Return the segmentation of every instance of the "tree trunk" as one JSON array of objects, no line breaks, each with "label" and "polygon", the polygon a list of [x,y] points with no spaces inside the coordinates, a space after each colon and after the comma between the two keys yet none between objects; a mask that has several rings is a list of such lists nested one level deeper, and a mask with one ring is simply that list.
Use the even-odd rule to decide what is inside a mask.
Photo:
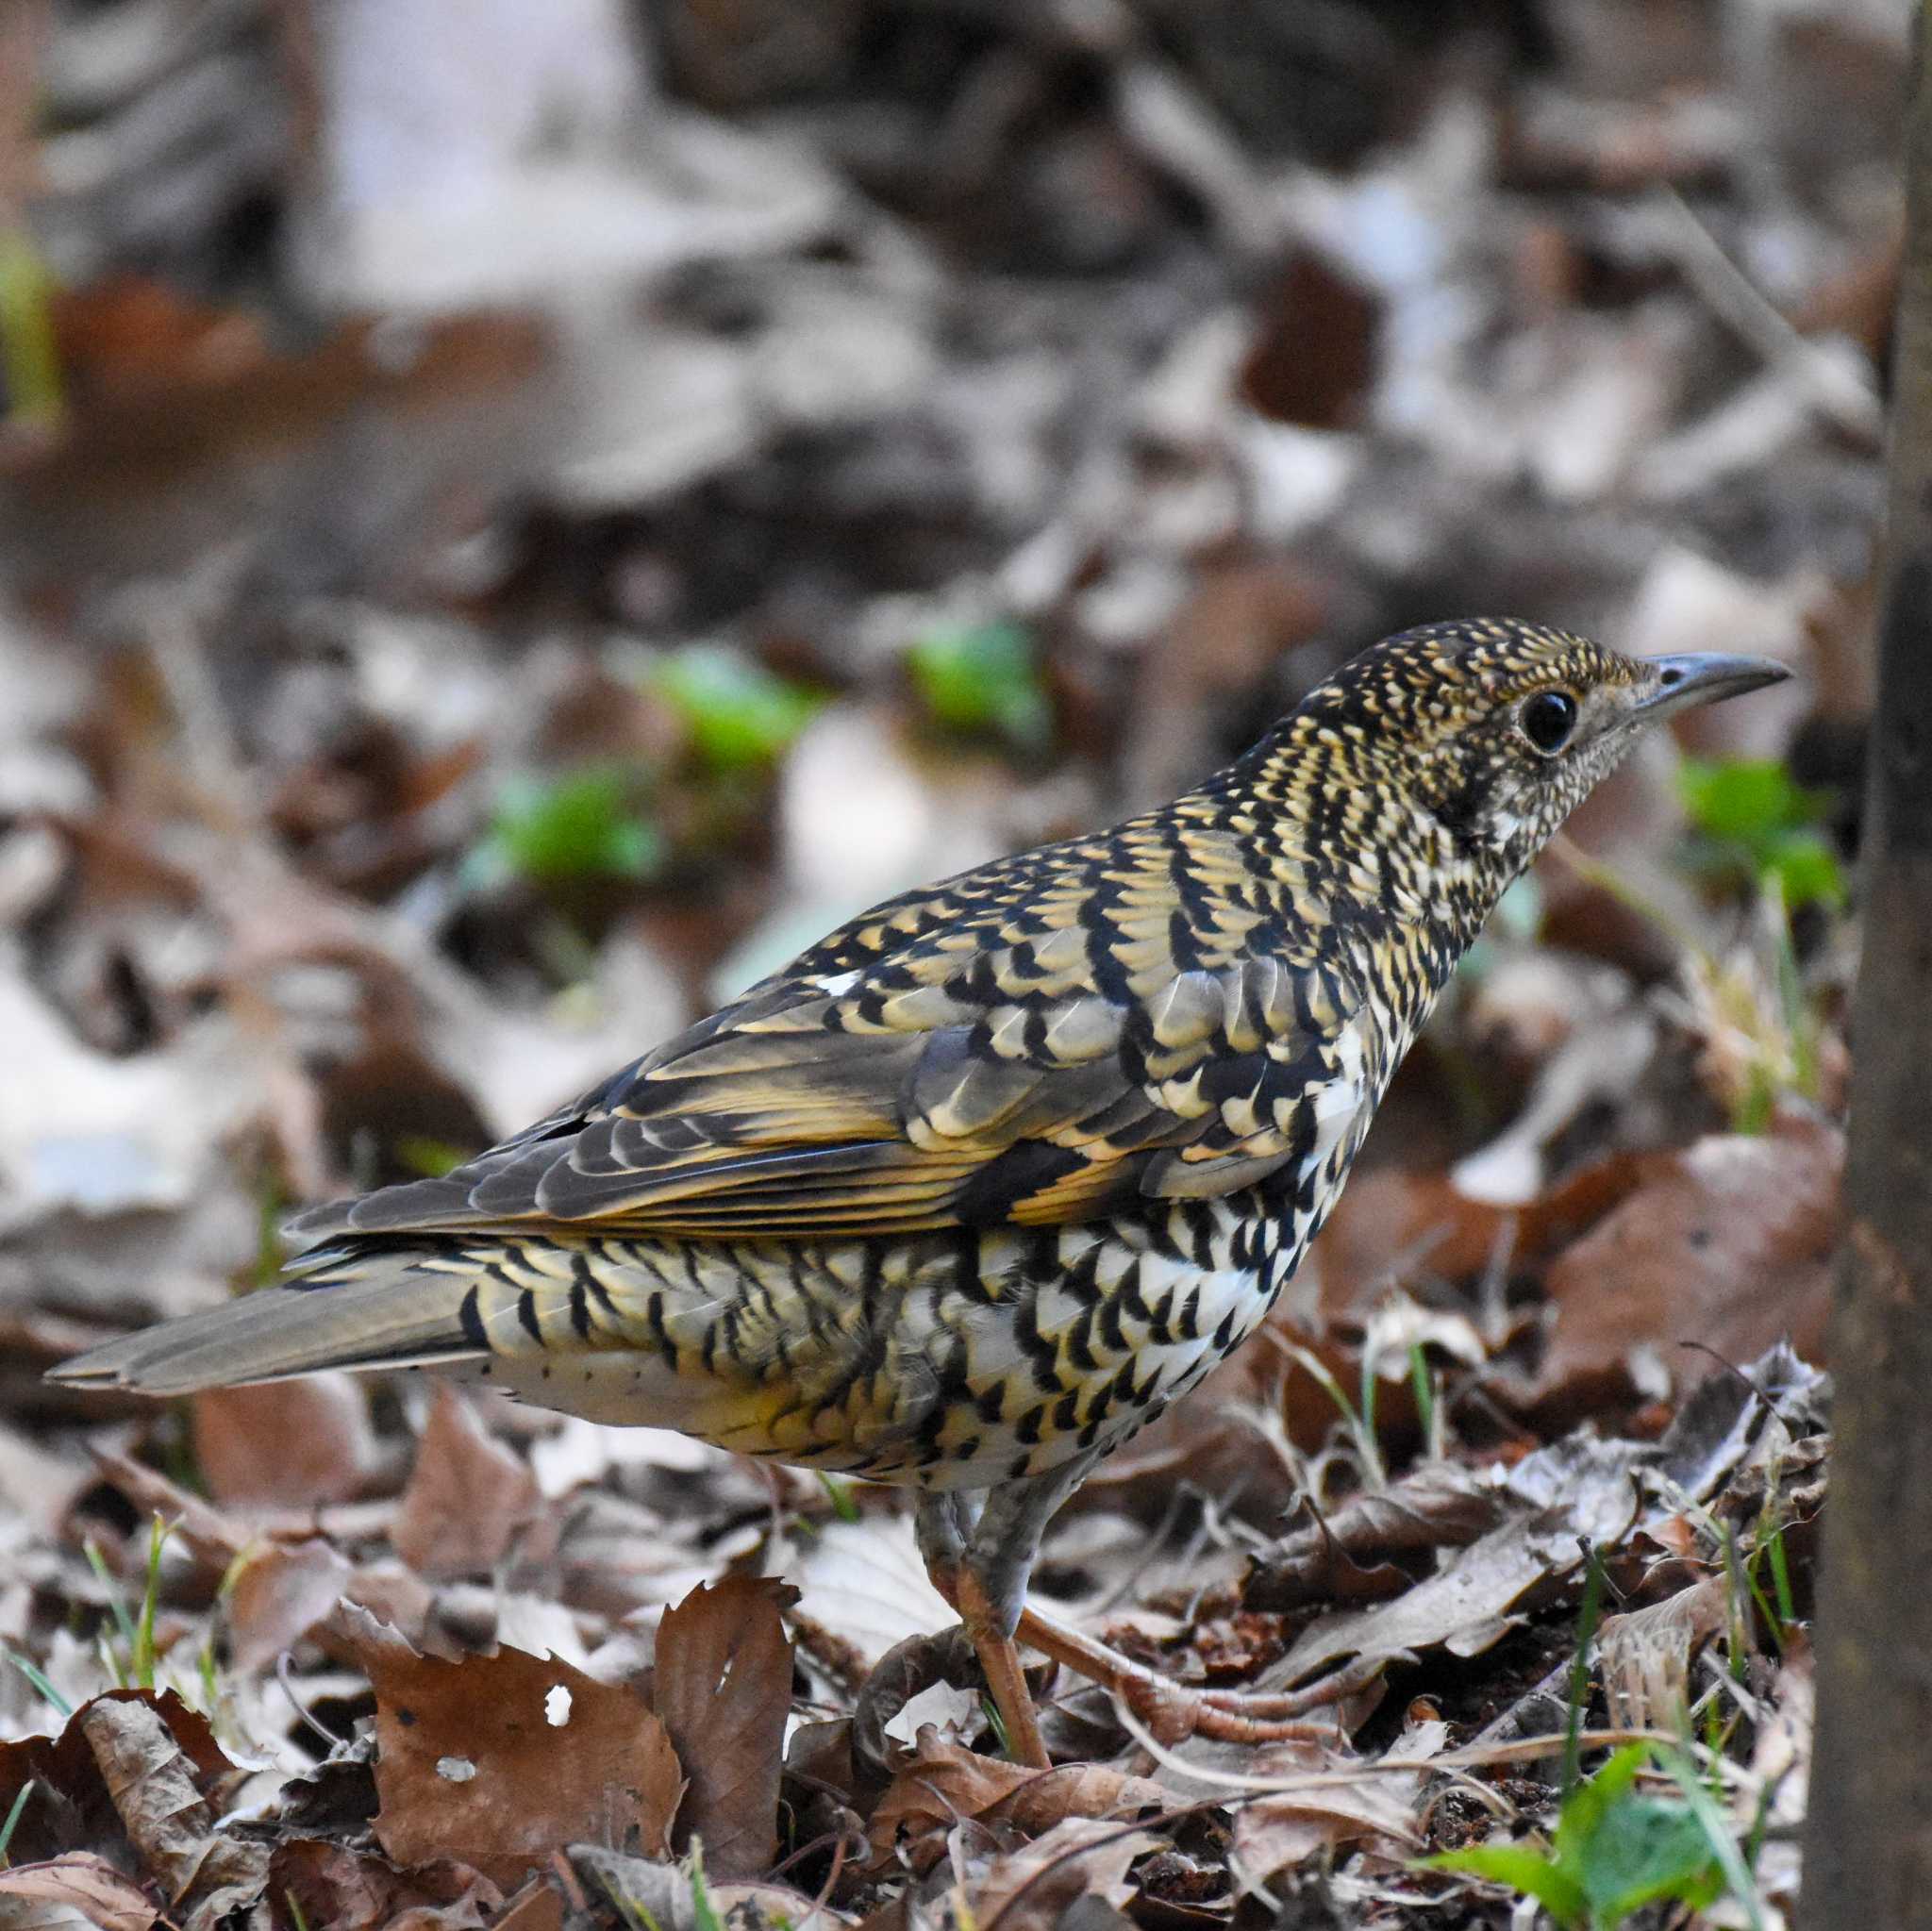
[{"label": "tree trunk", "polygon": [[1807,1931],[1932,1925],[1932,71],[1922,12],[1907,134],[1907,227],[1895,338],[1884,591],[1865,827],[1862,962],[1856,1000],[1847,1237],[1840,1267],[1831,1340],[1835,1434],[1817,1635],[1819,1721],[1811,1780],[1800,1924]]}]

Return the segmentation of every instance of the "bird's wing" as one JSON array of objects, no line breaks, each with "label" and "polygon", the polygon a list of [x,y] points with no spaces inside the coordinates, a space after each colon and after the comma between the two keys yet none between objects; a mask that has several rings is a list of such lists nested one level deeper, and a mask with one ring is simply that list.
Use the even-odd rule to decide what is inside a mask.
[{"label": "bird's wing", "polygon": [[293,1230],[309,1237],[485,1229],[769,1238],[1074,1222],[1106,1214],[1137,1198],[1219,1195],[1248,1185],[1325,1145],[1374,1084],[1375,1049],[1357,988],[1333,956],[1247,957],[1239,931],[1174,963],[1172,892],[1096,917],[1083,888],[967,908],[930,902],[868,915],[734,1004],[664,1044],[582,1100],[437,1180],[408,1183],[303,1217]]}]

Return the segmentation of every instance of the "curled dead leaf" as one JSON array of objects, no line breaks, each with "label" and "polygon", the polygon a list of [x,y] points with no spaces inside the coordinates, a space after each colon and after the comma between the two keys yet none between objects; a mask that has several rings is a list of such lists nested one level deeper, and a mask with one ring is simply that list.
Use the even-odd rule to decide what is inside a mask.
[{"label": "curled dead leaf", "polygon": [[17,1820],[8,1850],[21,1862],[46,1861],[69,1853],[120,1847],[128,1831],[105,1773],[88,1721],[105,1706],[134,1705],[152,1716],[159,1729],[148,1738],[154,1758],[186,1773],[192,1788],[187,1802],[198,1803],[234,1772],[207,1721],[172,1691],[112,1690],[80,1706],[58,1737],[29,1737],[0,1745],[0,1816],[8,1815],[29,1781],[38,1787]]},{"label": "curled dead leaf", "polygon": [[763,1873],[775,1856],[777,1803],[785,1729],[791,1698],[792,1656],[779,1612],[797,1599],[797,1591],[771,1577],[729,1576],[714,1586],[699,1586],[665,1615],[657,1633],[652,1701],[690,1781],[676,1820],[679,1840],[702,1839],[707,1871],[724,1878]]},{"label": "curled dead leaf", "polygon": [[1496,1523],[1503,1504],[1494,1485],[1472,1470],[1444,1460],[1421,1464],[1391,1488],[1351,1495],[1326,1517],[1291,1529],[1270,1554],[1257,1559],[1244,1593],[1245,1606],[1283,1612],[1314,1602],[1362,1602],[1381,1599],[1408,1586],[1408,1575],[1387,1557],[1466,1545]]},{"label": "curled dead leaf", "polygon": [[1092,1896],[1119,1910],[1128,1904],[1137,1890],[1126,1874],[1136,1859],[1158,1847],[1161,1839],[1150,1831],[1089,1818],[1069,1816],[1033,1842],[996,1858],[970,1893],[970,1902],[980,1931],[1052,1931],[1068,1906],[1077,1899]]},{"label": "curled dead leaf", "polygon": [[145,1894],[105,1859],[88,1853],[73,1853],[43,1862],[0,1870],[0,1923],[12,1931],[149,1931],[160,1913]]},{"label": "curled dead leaf", "polygon": [[1169,1795],[1158,1783],[1095,1764],[1072,1764],[1045,1771],[987,1757],[943,1740],[931,1724],[921,1727],[913,1758],[902,1767],[874,1809],[869,1831],[876,1870],[886,1869],[902,1856],[922,1875],[944,1855],[948,1833],[963,1819],[1007,1825],[1025,1839],[1043,1835],[1070,1818],[1126,1822],[1166,1806]]},{"label": "curled dead leaf", "polygon": [[275,1845],[270,1860],[269,1892],[274,1899],[299,1906],[302,1923],[337,1931],[375,1931],[406,1922],[417,1931],[480,1931],[486,1914],[503,1902],[500,1889],[468,1866],[442,1859],[404,1871],[380,1855],[316,1837],[290,1837]]},{"label": "curled dead leaf", "polygon": [[252,1905],[267,1884],[267,1847],[216,1830],[216,1812],[200,1787],[196,1767],[153,1702],[138,1698],[97,1699],[75,1717],[98,1766],[108,1796],[142,1863],[155,1876],[188,1931],[208,1931],[231,1911]]}]

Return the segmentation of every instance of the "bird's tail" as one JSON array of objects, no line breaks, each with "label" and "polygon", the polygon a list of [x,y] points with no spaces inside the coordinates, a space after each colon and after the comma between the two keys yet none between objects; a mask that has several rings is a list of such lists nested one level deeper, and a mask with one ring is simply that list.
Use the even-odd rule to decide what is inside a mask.
[{"label": "bird's tail", "polygon": [[216,1308],[155,1325],[80,1355],[51,1371],[50,1379],[70,1385],[129,1390],[159,1397],[294,1377],[326,1369],[366,1370],[412,1366],[449,1366],[488,1356],[490,1349],[463,1318],[470,1275],[422,1265],[424,1250],[358,1244],[301,1257],[301,1276],[291,1284],[262,1288]]}]

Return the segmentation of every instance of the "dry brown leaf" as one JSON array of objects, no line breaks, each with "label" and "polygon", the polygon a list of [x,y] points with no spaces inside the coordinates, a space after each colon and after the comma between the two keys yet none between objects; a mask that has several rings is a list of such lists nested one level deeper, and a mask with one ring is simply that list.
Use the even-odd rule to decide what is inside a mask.
[{"label": "dry brown leaf", "polygon": [[1074,1900],[1092,1895],[1118,1909],[1131,1901],[1136,1889],[1125,1874],[1135,1859],[1158,1846],[1160,1839],[1149,1831],[1088,1818],[1069,1817],[1033,1842],[997,1858],[971,1891],[971,1906],[981,1931],[1050,1931]]},{"label": "dry brown leaf", "polygon": [[564,1931],[564,1900],[555,1884],[541,1879],[533,1879],[508,1902],[501,1915],[495,1919],[491,1931]]},{"label": "dry brown leaf", "polygon": [[1394,1600],[1322,1616],[1302,1632],[1274,1673],[1284,1683],[1293,1683],[1343,1657],[1384,1657],[1442,1646],[1458,1656],[1477,1655],[1504,1635],[1521,1599],[1541,1585],[1570,1574],[1581,1563],[1583,1543],[1613,1542],[1627,1531],[1637,1517],[1640,1450],[1628,1443],[1607,1443],[1582,1433],[1527,1457],[1510,1478],[1507,1518]]},{"label": "dry brown leaf", "polygon": [[522,1458],[491,1436],[460,1390],[440,1383],[392,1534],[393,1545],[406,1561],[425,1575],[446,1576],[488,1573],[507,1554],[519,1529],[537,1514],[542,1499],[535,1477]]},{"label": "dry brown leaf", "polygon": [[[1247,1874],[1262,1880],[1341,1845],[1376,1839],[1402,1854],[1411,1854],[1423,1844],[1413,1813],[1430,1758],[1440,1753],[1448,1740],[1447,1724],[1433,1720],[1413,1726],[1374,1765],[1341,1752],[1305,1745],[1279,1745],[1261,1751],[1241,1768],[1252,1775],[1283,1777],[1283,1792],[1241,1806],[1233,1820],[1234,1856]],[[1413,1774],[1390,1772],[1389,1763],[1413,1761],[1417,1766]]]},{"label": "dry brown leaf", "polygon": [[0,1924],[8,1931],[148,1931],[160,1913],[144,1893],[104,1859],[89,1853],[73,1853],[43,1862],[0,1870]]},{"label": "dry brown leaf", "polygon": [[[415,1924],[425,1931],[475,1931],[503,1898],[499,1888],[470,1867],[444,1859],[417,1866],[406,1872],[380,1856],[320,1838],[293,1837],[276,1843],[270,1863],[269,1892],[279,1903],[299,1905],[302,1923],[334,1931],[384,1931],[396,1924]],[[508,1917],[491,1921],[500,1927]]]},{"label": "dry brown leaf", "polygon": [[40,1787],[21,1814],[10,1846],[11,1855],[22,1861],[46,1860],[68,1852],[120,1845],[125,1830],[105,1779],[86,1721],[103,1706],[135,1705],[155,1715],[181,1755],[198,1790],[208,1790],[234,1771],[205,1719],[172,1692],[119,1689],[88,1702],[68,1721],[58,1738],[30,1737],[0,1745],[0,1816],[7,1815],[29,1780]]},{"label": "dry brown leaf", "polygon": [[1391,1273],[1407,1262],[1418,1273],[1456,1282],[1481,1276],[1507,1237],[1512,1260],[1527,1265],[1558,1251],[1602,1219],[1639,1184],[1640,1164],[1620,1154],[1589,1165],[1534,1202],[1507,1209],[1458,1192],[1445,1174],[1421,1174],[1387,1167],[1356,1175],[1345,1190],[1309,1257],[1320,1274],[1323,1312],[1331,1320],[1361,1320],[1389,1283]]},{"label": "dry brown leaf", "polygon": [[252,1905],[266,1886],[267,1847],[216,1831],[214,1809],[201,1790],[194,1763],[181,1747],[160,1711],[144,1699],[96,1700],[76,1717],[128,1839],[191,1931],[213,1926],[230,1911]]},{"label": "dry brown leaf", "polygon": [[946,1836],[962,1818],[1008,1824],[1028,1838],[1045,1833],[1069,1818],[1132,1820],[1140,1811],[1163,1808],[1168,1793],[1158,1783],[1095,1764],[1074,1764],[1043,1771],[987,1757],[943,1740],[930,1723],[920,1728],[914,1757],[900,1770],[874,1809],[869,1828],[876,1871],[888,1868],[903,1856],[921,1875],[944,1856]]},{"label": "dry brown leaf", "polygon": [[[155,1471],[111,1451],[96,1450],[95,1458],[104,1476],[141,1508],[158,1512],[175,1524],[178,1540],[220,1575],[239,1558],[264,1546],[252,1527],[175,1485]],[[422,1580],[395,1564],[353,1566],[341,1592],[341,1599],[357,1605],[412,1637],[425,1629],[432,1598]],[[353,1641],[333,1630],[334,1618],[326,1618],[325,1645],[337,1655],[355,1654]],[[264,1586],[275,1581],[272,1571]]]},{"label": "dry brown leaf", "polygon": [[1422,1463],[1390,1489],[1352,1495],[1324,1519],[1291,1530],[1269,1555],[1257,1559],[1242,1599],[1246,1607],[1284,1612],[1316,1601],[1356,1602],[1380,1599],[1407,1585],[1407,1573],[1382,1557],[1466,1545],[1496,1523],[1504,1503],[1495,1487],[1469,1469],[1444,1460]]},{"label": "dry brown leaf", "polygon": [[663,1853],[683,1787],[675,1753],[659,1721],[627,1688],[599,1683],[565,1662],[511,1650],[449,1661],[415,1655],[388,1634],[352,1617],[342,1626],[361,1629],[363,1658],[377,1699],[376,1838],[390,1856],[406,1866],[446,1856],[461,1858],[499,1883],[514,1883],[563,1845],[583,1837]]},{"label": "dry brown leaf", "polygon": [[194,1397],[192,1406],[195,1457],[214,1502],[225,1506],[267,1505],[300,1507],[344,1501],[365,1491],[380,1466],[380,1452],[368,1415],[366,1390],[347,1374],[329,1374],[298,1381],[213,1390]]},{"label": "dry brown leaf", "polygon": [[1698,1649],[1727,1627],[1731,1612],[1730,1579],[1722,1573],[1715,1573],[1658,1602],[1604,1619],[1597,1635],[1597,1658],[1610,1722],[1615,1728],[1672,1730],[1683,1726],[1690,1700],[1690,1670]]},{"label": "dry brown leaf", "polygon": [[231,1659],[236,1670],[247,1673],[268,1666],[326,1617],[348,1590],[355,1573],[351,1564],[329,1542],[314,1538],[291,1544],[266,1542],[247,1553],[231,1573],[226,1604],[231,1638]]},{"label": "dry brown leaf", "polygon": [[1716,1368],[1709,1353],[1687,1351],[1687,1343],[1738,1364],[1752,1360],[1786,1335],[1807,1360],[1823,1358],[1832,1262],[1839,1238],[1843,1134],[1824,1123],[1793,1120],[1763,1137],[1710,1136],[1677,1153],[1644,1160],[1640,1188],[1551,1264],[1545,1287],[1558,1315],[1546,1355],[1524,1392],[1547,1415],[1582,1413],[1664,1380],[1676,1387],[1700,1382]]},{"label": "dry brown leaf", "polygon": [[725,1878],[763,1873],[776,1852],[776,1811],[785,1727],[791,1699],[792,1654],[780,1615],[799,1592],[770,1577],[734,1576],[694,1590],[662,1618],[656,1641],[652,1701],[691,1781],[677,1818],[678,1840],[702,1839],[707,1870]]}]

